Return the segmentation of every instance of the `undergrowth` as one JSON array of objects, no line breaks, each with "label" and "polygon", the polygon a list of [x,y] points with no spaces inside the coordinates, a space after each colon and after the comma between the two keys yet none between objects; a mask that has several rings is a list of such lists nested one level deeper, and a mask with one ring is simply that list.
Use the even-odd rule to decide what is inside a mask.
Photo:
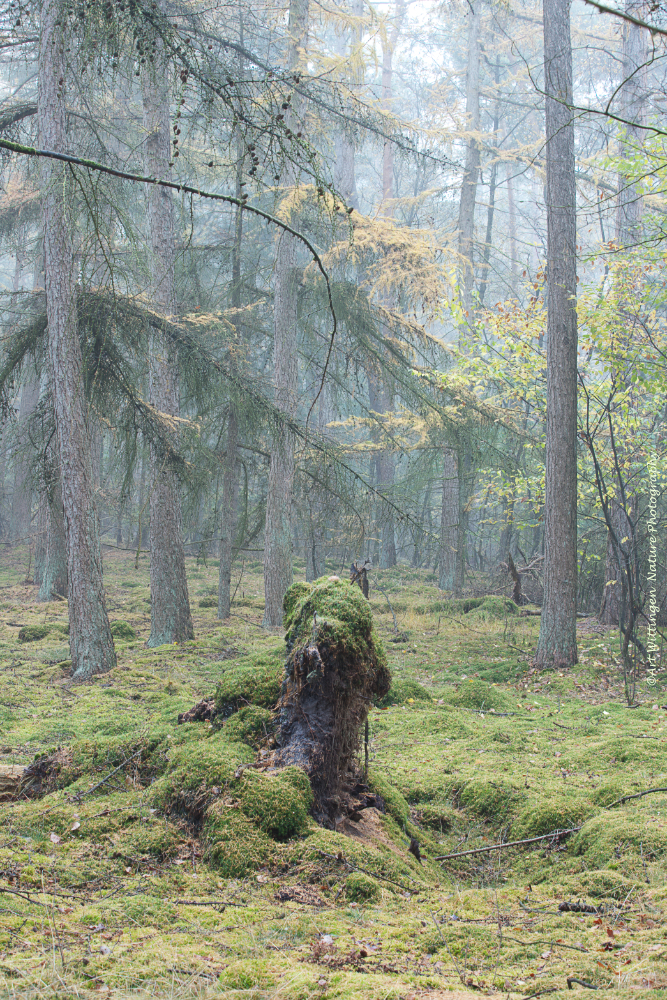
[{"label": "undergrowth", "polygon": [[[193,594],[201,594],[194,642],[149,650],[148,564],[122,551],[105,556],[105,582],[114,612],[118,667],[87,685],[70,687],[65,605],[36,603],[35,588],[24,583],[26,554],[17,548],[4,553],[0,615],[0,744],[3,765],[30,767],[34,777],[21,800],[0,803],[0,991],[6,996],[323,998],[440,997],[452,990],[513,996],[568,993],[568,976],[630,998],[640,989],[667,995],[667,930],[663,921],[667,867],[667,794],[654,794],[617,804],[621,797],[666,786],[664,675],[656,688],[639,685],[640,708],[626,708],[615,636],[583,625],[579,635],[580,665],[570,672],[535,672],[528,664],[540,624],[502,597],[450,601],[419,571],[403,568],[378,574],[398,619],[398,634],[385,597],[372,592],[373,626],[382,642],[392,676],[390,692],[371,710],[368,783],[378,805],[332,831],[319,828],[309,815],[313,797],[301,771],[288,768],[274,775],[254,768],[273,741],[285,653],[283,634],[262,631],[261,565],[246,565],[231,620],[220,623],[211,596],[218,568],[188,560]],[[177,724],[178,714],[214,694],[220,714],[213,722]],[[575,827],[574,833],[521,846],[466,853]],[[558,911],[564,901],[585,903],[599,912]],[[304,603],[302,628],[312,629],[312,615]],[[407,849],[418,840],[421,861]]]}]

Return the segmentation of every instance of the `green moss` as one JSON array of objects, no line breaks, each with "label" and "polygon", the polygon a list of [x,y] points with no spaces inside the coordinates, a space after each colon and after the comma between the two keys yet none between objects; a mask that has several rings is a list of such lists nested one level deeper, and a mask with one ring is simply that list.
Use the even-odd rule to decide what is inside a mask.
[{"label": "green moss", "polygon": [[369,775],[368,783],[371,790],[383,799],[386,811],[397,823],[403,829],[408,821],[410,811],[408,803],[399,790],[392,785],[384,775],[373,769]]},{"label": "green moss", "polygon": [[377,880],[361,872],[354,872],[347,877],[345,887],[345,895],[348,900],[359,902],[371,901],[375,902],[379,900],[381,896],[381,887]]},{"label": "green moss", "polygon": [[286,594],[285,607],[289,610],[285,617],[286,641],[289,657],[286,668],[288,684],[296,665],[300,662],[300,652],[308,642],[316,642],[326,662],[335,664],[339,676],[335,683],[347,691],[347,696],[358,690],[364,695],[376,694],[382,697],[389,687],[390,679],[385,650],[374,629],[371,607],[359,587],[346,581],[333,580],[323,577],[310,585],[306,594],[302,583],[293,586]]},{"label": "green moss", "polygon": [[454,599],[436,601],[426,605],[417,605],[416,610],[422,613],[440,614],[455,617],[479,611],[484,613],[491,618],[503,618],[508,614],[518,614],[518,607],[514,602],[507,598],[495,596]]},{"label": "green moss", "polygon": [[520,839],[549,833],[556,830],[575,827],[582,823],[585,817],[590,814],[593,808],[589,800],[578,798],[574,793],[567,796],[562,794],[558,795],[548,794],[541,800],[524,808],[512,826],[512,836]]},{"label": "green moss", "polygon": [[208,843],[206,855],[210,863],[225,877],[241,877],[263,865],[271,852],[271,840],[255,823],[236,808],[225,805],[220,801],[216,801],[207,811],[204,826],[204,832]]},{"label": "green moss", "polygon": [[641,874],[644,863],[667,858],[667,832],[662,823],[655,819],[647,819],[641,814],[626,813],[620,809],[605,812],[588,820],[573,840],[572,849],[576,855],[585,857],[588,865],[601,869],[612,869],[617,863],[624,874],[634,873]]},{"label": "green moss", "polygon": [[308,827],[308,811],[312,798],[305,795],[288,780],[283,779],[279,774],[273,775],[248,771],[243,774],[240,795],[242,812],[264,832],[275,839],[284,841],[303,832]]},{"label": "green moss", "polygon": [[289,587],[284,596],[283,601],[283,625],[287,629],[292,620],[297,605],[305,596],[309,595],[312,589],[312,584],[301,581],[297,581]]},{"label": "green moss", "polygon": [[247,704],[252,704],[267,708],[273,707],[278,699],[284,670],[284,647],[280,646],[272,650],[251,656],[243,657],[235,661],[225,661],[223,665],[223,674],[218,684],[215,694],[215,702],[220,712],[226,714]]},{"label": "green moss", "polygon": [[50,626],[42,625],[23,626],[19,631],[17,638],[20,643],[28,643],[40,641],[47,637],[51,630]]},{"label": "green moss", "polygon": [[495,781],[472,779],[460,793],[460,805],[473,814],[495,822],[499,822],[506,818],[509,813],[513,811],[517,801],[521,801],[524,797],[521,790],[501,780]]},{"label": "green moss", "polygon": [[187,806],[187,793],[196,792],[204,794],[207,789],[223,787],[235,781],[235,775],[240,765],[251,763],[254,759],[254,751],[243,743],[225,742],[218,736],[204,741],[193,742],[174,749],[171,753],[167,772],[150,786],[146,794],[147,800],[155,807],[162,810],[179,809],[181,805]]},{"label": "green moss", "polygon": [[500,710],[511,708],[513,703],[510,698],[498,689],[482,680],[476,678],[462,681],[458,689],[451,694],[448,699],[453,705],[487,712],[491,709]]},{"label": "green moss", "polygon": [[301,768],[294,766],[289,766],[282,769],[278,772],[280,779],[286,782],[298,792],[302,798],[307,812],[312,808],[314,798],[309,778]]},{"label": "green moss", "polygon": [[621,900],[626,900],[637,887],[637,881],[628,878],[616,871],[605,869],[591,872],[584,871],[574,876],[570,876],[563,880],[563,886],[566,895],[571,893],[571,898],[578,899],[583,896],[598,900],[606,899]]},{"label": "green moss", "polygon": [[208,596],[200,599],[198,603],[200,608],[204,609],[209,608],[217,608],[218,604],[217,598],[212,596]]},{"label": "green moss", "polygon": [[224,725],[224,735],[227,740],[245,743],[256,749],[272,734],[275,724],[274,715],[266,709],[253,705],[241,709],[227,720]]},{"label": "green moss", "polygon": [[134,641],[138,638],[137,634],[134,628],[125,621],[119,620],[111,623],[110,629],[113,636],[118,639],[129,642]]},{"label": "green moss", "polygon": [[593,802],[601,807],[605,807],[618,800],[628,793],[627,786],[617,780],[603,783],[593,794]]},{"label": "green moss", "polygon": [[434,830],[440,833],[447,833],[457,826],[461,825],[462,819],[461,814],[447,803],[432,801],[420,806],[417,816],[420,825],[429,829]]},{"label": "green moss", "polygon": [[379,707],[386,707],[393,704],[403,704],[411,700],[418,702],[432,702],[431,696],[425,688],[417,682],[409,679],[398,678],[394,677],[388,694],[377,703]]}]

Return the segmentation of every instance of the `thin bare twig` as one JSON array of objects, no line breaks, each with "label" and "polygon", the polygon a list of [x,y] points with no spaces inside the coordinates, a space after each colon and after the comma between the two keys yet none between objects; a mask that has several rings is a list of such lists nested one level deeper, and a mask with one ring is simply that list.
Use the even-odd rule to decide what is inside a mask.
[{"label": "thin bare twig", "polygon": [[448,854],[434,857],[433,860],[439,861],[490,852],[497,849],[499,850],[504,848],[524,845],[552,839],[557,840],[566,835],[580,830],[581,826],[555,831],[545,835],[515,841],[500,843],[480,848],[467,851]]}]

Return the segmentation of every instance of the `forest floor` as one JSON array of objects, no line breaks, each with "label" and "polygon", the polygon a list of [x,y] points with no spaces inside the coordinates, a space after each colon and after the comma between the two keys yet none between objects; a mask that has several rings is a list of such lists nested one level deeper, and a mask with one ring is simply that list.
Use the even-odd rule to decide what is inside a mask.
[{"label": "forest floor", "polygon": [[[540,620],[507,611],[502,600],[454,614],[426,573],[405,567],[376,575],[395,611],[399,636],[385,598],[373,584],[370,600],[395,681],[386,707],[370,714],[370,784],[386,798],[386,813],[369,808],[344,833],[320,830],[311,820],[295,837],[271,840],[240,811],[244,768],[256,750],[206,723],[177,724],[177,715],[213,693],[220,678],[243,664],[281,662],[283,636],[261,630],[263,593],[260,563],[245,564],[228,623],[216,620],[217,563],[187,562],[197,639],[186,644],[148,650],[149,598],[147,557],[119,551],[104,552],[110,620],[127,622],[138,638],[117,642],[118,667],[87,685],[69,685],[66,602],[39,604],[26,576],[26,552],[5,548],[0,569],[0,765],[42,765],[43,795],[0,803],[0,995],[14,997],[231,997],[246,1000],[376,1000],[587,995],[590,987],[625,996],[667,996],[667,792],[614,804],[621,796],[667,786],[667,674],[652,688],[639,681],[636,708],[626,707],[616,636],[583,619],[579,631],[580,665],[568,672],[538,672],[529,667]],[[217,796],[228,848],[215,853],[215,826],[198,828],[174,808],[167,814],[160,804],[179,801],[179,782],[194,795]],[[437,861],[436,857],[578,827],[566,837]],[[45,638],[21,643],[19,628],[48,625]],[[409,835],[420,839],[423,865],[408,852]]]}]

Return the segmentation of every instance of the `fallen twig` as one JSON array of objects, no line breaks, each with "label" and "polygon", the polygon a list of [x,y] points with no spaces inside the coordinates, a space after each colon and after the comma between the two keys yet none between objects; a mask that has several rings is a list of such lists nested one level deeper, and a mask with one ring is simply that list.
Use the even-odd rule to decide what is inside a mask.
[{"label": "fallen twig", "polygon": [[42,906],[47,906],[48,904],[43,903],[37,900],[31,899],[29,895],[22,893],[18,891],[2,887],[0,887],[0,893],[10,894],[22,898],[32,904]]},{"label": "fallen twig", "polygon": [[556,992],[560,989],[557,987],[549,987],[529,995],[522,1000],[532,1000],[532,998],[540,997],[545,994]]},{"label": "fallen twig", "polygon": [[667,787],[661,787],[659,788],[654,788],[638,793],[625,796],[605,807],[605,808],[609,809],[619,804],[621,804],[627,801],[644,797],[644,796],[656,793],[667,793]]},{"label": "fallen twig", "polygon": [[578,978],[572,977],[567,977],[567,983],[568,989],[572,989],[572,984],[575,983],[589,989],[598,990],[601,988],[584,980]]},{"label": "fallen twig", "polygon": [[83,792],[75,794],[73,797],[75,801],[80,802],[82,798],[96,790],[105,783],[112,777],[143,752],[143,748],[142,748],[107,775],[103,779],[87,790]]},{"label": "fallen twig", "polygon": [[581,826],[561,830],[557,830],[545,835],[515,841],[499,843],[492,845],[467,851],[448,854],[434,857],[433,860],[440,861],[455,858],[483,853],[487,853],[497,849],[508,847],[520,846],[546,840],[553,839],[557,840],[566,835],[580,830]]},{"label": "fallen twig", "polygon": [[548,945],[552,948],[562,948],[586,953],[590,950],[582,946],[569,945],[552,940],[546,940],[524,941],[509,936],[504,934],[502,939],[512,941],[526,947],[537,945]]}]

